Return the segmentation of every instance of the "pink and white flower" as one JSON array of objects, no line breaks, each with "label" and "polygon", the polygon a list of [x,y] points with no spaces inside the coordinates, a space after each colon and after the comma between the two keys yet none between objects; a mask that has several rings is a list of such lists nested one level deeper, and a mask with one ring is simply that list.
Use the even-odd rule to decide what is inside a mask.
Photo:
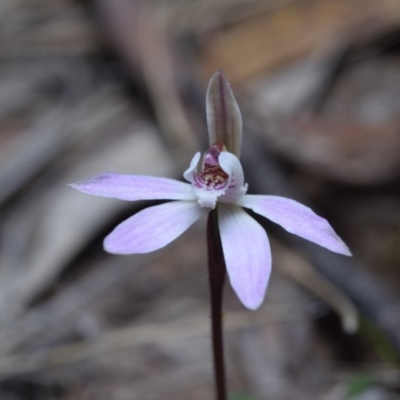
[{"label": "pink and white flower", "polygon": [[272,261],[269,241],[265,230],[243,208],[250,209],[278,224],[288,231],[302,237],[337,253],[351,255],[350,251],[325,219],[318,216],[309,208],[293,200],[278,196],[258,195],[248,195],[242,167],[238,157],[241,145],[241,119],[239,110],[228,83],[221,72],[217,72],[211,79],[207,95],[207,116],[211,146],[202,156],[198,152],[193,158],[189,167],[184,173],[184,177],[189,183],[167,178],[106,173],[72,185],[75,189],[88,194],[131,201],[144,200],[172,200],[171,202],[147,208],[129,218],[116,227],[104,240],[105,251],[116,254],[134,254],[151,252],[161,248],[173,241],[210,210],[217,208],[219,229],[226,266],[231,284],[242,303],[249,309],[257,309],[263,301],[270,274]]}]

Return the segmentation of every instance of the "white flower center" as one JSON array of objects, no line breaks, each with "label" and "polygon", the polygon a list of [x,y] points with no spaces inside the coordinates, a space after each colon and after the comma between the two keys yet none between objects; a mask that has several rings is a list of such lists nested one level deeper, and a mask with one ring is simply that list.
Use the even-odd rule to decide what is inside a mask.
[{"label": "white flower center", "polygon": [[221,143],[214,143],[204,154],[203,159],[198,152],[193,158],[188,170],[185,171],[184,176],[192,185],[192,189],[201,207],[210,208],[215,208],[218,201],[225,203],[234,203],[239,199],[244,196],[247,190],[247,184],[244,183],[243,171],[239,160],[234,154],[227,152],[225,146]]}]

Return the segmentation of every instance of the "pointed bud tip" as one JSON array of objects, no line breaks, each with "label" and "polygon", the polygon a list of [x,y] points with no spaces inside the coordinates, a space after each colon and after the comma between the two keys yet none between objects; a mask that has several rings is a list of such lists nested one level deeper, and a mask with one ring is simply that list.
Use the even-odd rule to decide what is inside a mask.
[{"label": "pointed bud tip", "polygon": [[209,143],[211,145],[217,142],[222,142],[230,152],[238,156],[240,156],[242,136],[242,122],[241,115],[232,90],[229,83],[222,70],[217,70],[212,76],[209,82],[206,99],[207,120],[209,136]]},{"label": "pointed bud tip", "polygon": [[213,77],[218,77],[226,80],[227,82],[227,79],[224,73],[221,69],[219,69],[212,75],[211,79],[215,78]]},{"label": "pointed bud tip", "polygon": [[211,77],[209,82],[209,86],[208,90],[215,90],[218,86],[219,90],[231,90],[231,86],[226,76],[223,72],[222,70],[217,70]]}]

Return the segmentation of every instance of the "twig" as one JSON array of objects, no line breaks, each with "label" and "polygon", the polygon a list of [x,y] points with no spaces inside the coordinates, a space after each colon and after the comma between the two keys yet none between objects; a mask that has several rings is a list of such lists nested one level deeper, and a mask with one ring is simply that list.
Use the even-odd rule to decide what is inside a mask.
[{"label": "twig", "polygon": [[332,307],[338,313],[341,318],[343,329],[350,334],[358,330],[359,320],[358,311],[356,307],[352,302],[338,287],[334,285],[325,277],[312,267],[310,263],[299,254],[277,242],[271,239],[274,248],[280,249],[274,258],[275,264],[279,266],[279,271],[298,283]]},{"label": "twig", "polygon": [[[205,321],[205,317],[196,317],[184,321],[161,324],[151,324],[143,326],[136,326],[119,329],[106,333],[91,341],[81,341],[29,354],[15,355],[3,355],[0,361],[0,378],[3,379],[21,374],[54,368],[80,362],[94,357],[98,357],[111,352],[147,344],[175,342],[202,336],[209,334],[209,326]],[[244,311],[227,313],[224,317],[224,328],[226,332],[265,326],[280,321],[300,318],[298,310],[298,304],[284,303],[278,305],[266,306],[256,313],[251,313]]]}]

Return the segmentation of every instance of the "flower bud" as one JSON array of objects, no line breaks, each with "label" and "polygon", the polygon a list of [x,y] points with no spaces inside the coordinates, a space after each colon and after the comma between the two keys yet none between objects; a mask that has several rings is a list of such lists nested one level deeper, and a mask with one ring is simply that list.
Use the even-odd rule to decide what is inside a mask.
[{"label": "flower bud", "polygon": [[211,78],[208,87],[206,99],[207,125],[208,125],[209,141],[210,146],[217,142],[223,143],[228,151],[239,157],[240,156],[242,139],[242,121],[241,114],[229,83],[222,71],[217,71]]}]

